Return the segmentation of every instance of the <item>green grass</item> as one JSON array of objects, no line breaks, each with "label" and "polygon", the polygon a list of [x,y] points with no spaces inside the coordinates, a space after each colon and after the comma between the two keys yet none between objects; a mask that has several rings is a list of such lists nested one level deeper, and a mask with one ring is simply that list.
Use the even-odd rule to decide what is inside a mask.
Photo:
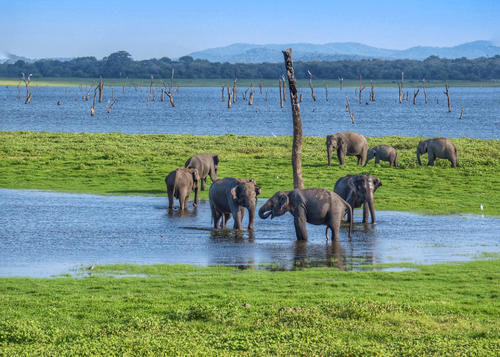
[{"label": "green grass", "polygon": [[[66,78],[52,77],[36,78],[32,78],[32,86],[79,86],[96,85],[98,78]],[[232,86],[233,82],[231,79],[176,79],[174,82],[174,87],[207,87]],[[116,86],[144,86],[149,87],[150,83],[150,78],[140,79],[104,78],[105,85]],[[448,82],[450,87],[496,87],[500,86],[500,81],[496,80],[486,81],[474,81],[452,80]],[[324,88],[326,82],[332,90],[339,87],[339,81],[331,79],[327,80],[323,79],[316,79],[312,81],[316,88]],[[397,80],[374,80],[373,82],[375,87],[380,88],[388,87],[393,88],[398,88],[398,81]],[[24,86],[23,82],[15,78],[0,78],[0,86]],[[261,81],[258,79],[238,79],[238,87],[249,87],[252,83],[257,87]],[[423,82],[415,80],[405,80],[404,85],[405,88],[421,87]],[[444,87],[445,81],[437,80],[430,80],[426,82],[426,87]],[[359,80],[344,80],[343,84],[345,88],[354,88],[359,87]],[[278,79],[274,80],[269,80],[261,80],[264,87],[278,87]],[[162,86],[163,82],[169,85],[169,79],[157,79],[153,81],[155,86]],[[306,79],[297,81],[299,87],[308,88],[310,83]],[[364,80],[363,84],[368,87],[370,84],[370,80]]]},{"label": "green grass", "polygon": [[[200,152],[214,152],[220,155],[219,177],[254,177],[263,190],[262,197],[270,197],[275,191],[292,188],[291,149],[291,137],[281,137],[164,135],[135,135],[114,133],[108,134],[28,132],[0,132],[0,188],[33,189],[114,195],[127,194],[166,195],[164,179],[169,172],[183,166],[188,157]],[[355,157],[347,157],[345,167],[338,167],[336,157],[331,167],[327,167],[325,138],[303,137],[303,175],[306,187],[320,187],[332,189],[337,179],[347,174],[368,173],[378,176],[384,184],[376,193],[376,209],[411,211],[436,214],[462,213],[466,212],[500,215],[500,140],[453,139],[457,146],[460,168],[450,169],[448,160],[437,160],[435,167],[426,167],[427,157],[423,157],[424,166],[417,166],[415,151],[419,138],[394,137],[368,138],[370,146],[385,144],[394,146],[399,152],[399,168],[389,168],[385,161],[375,167],[373,159],[365,168],[357,166]],[[203,191],[200,198],[208,198],[208,191]],[[484,211],[478,210],[482,203]]]},{"label": "green grass", "polygon": [[101,276],[50,279],[0,278],[0,356],[60,355],[259,355],[412,356],[495,356],[500,354],[500,260],[459,264],[420,266],[418,270],[394,273],[382,272],[345,272],[324,268],[285,272],[255,271],[240,271],[232,268],[176,266],[124,266],[96,267],[97,272],[123,272],[150,276],[117,278]]}]

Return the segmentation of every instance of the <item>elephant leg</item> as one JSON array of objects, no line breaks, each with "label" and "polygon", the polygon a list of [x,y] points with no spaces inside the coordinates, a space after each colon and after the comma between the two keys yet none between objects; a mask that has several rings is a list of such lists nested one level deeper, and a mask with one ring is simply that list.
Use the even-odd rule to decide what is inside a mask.
[{"label": "elephant leg", "polygon": [[201,182],[201,190],[204,191],[205,191],[206,187],[206,177],[200,180]]},{"label": "elephant leg", "polygon": [[[214,209],[213,212],[214,228],[217,229],[219,228],[219,220],[220,220],[222,215],[218,211]],[[224,222],[223,220],[222,225]]]},{"label": "elephant leg", "polygon": [[222,216],[222,228],[226,228],[227,223],[231,217],[232,216],[231,213],[224,213]]},{"label": "elephant leg", "polygon": [[361,155],[357,155],[357,160],[358,158],[357,164],[360,165],[361,165],[362,160],[362,156]]},{"label": "elephant leg", "polygon": [[430,152],[428,152],[428,166],[434,166],[435,155]]},{"label": "elephant leg", "polygon": [[296,213],[294,216],[294,223],[296,234],[297,241],[298,240],[308,240],[308,235],[306,229],[306,221],[305,214]]},{"label": "elephant leg", "polygon": [[174,194],[172,189],[169,189],[168,192],[169,208],[169,209],[173,209],[174,201]]},{"label": "elephant leg", "polygon": [[375,164],[379,164],[380,160],[378,156],[376,156],[375,160]]},{"label": "elephant leg", "polygon": [[337,154],[339,162],[340,165],[344,165],[344,154],[342,152],[338,152]]}]

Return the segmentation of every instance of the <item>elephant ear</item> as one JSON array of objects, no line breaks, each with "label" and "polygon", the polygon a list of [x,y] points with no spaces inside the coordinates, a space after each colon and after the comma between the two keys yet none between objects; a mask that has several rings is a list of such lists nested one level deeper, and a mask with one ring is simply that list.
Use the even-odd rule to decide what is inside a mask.
[{"label": "elephant ear", "polygon": [[281,211],[286,210],[288,206],[289,202],[289,198],[288,195],[284,194],[281,194],[279,197],[279,206]]},{"label": "elephant ear", "polygon": [[234,186],[231,190],[231,195],[233,199],[233,200],[238,201],[240,192],[240,185],[236,185],[238,186]]},{"label": "elephant ear", "polygon": [[382,183],[381,180],[377,177],[372,177],[372,181],[374,186],[374,193],[381,185],[382,187]]},{"label": "elephant ear", "polygon": [[255,186],[255,194],[257,195],[261,194],[262,191],[260,186],[256,185]]},{"label": "elephant ear", "polygon": [[198,170],[194,168],[192,168],[190,169],[193,179],[194,183],[198,183],[200,179],[200,176]]}]

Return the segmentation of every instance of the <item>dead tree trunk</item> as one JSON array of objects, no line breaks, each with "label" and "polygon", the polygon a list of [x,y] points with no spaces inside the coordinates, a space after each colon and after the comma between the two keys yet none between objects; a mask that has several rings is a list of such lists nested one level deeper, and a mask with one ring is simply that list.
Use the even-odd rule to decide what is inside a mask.
[{"label": "dead tree trunk", "polygon": [[250,94],[249,98],[248,105],[252,105],[253,103],[254,92],[254,88],[253,83],[251,83],[251,87]]},{"label": "dead tree trunk", "polygon": [[280,107],[283,108],[283,98],[282,83],[282,79],[279,79],[279,85],[280,101]]},{"label": "dead tree trunk", "polygon": [[311,89],[311,94],[314,102],[315,100],[316,102],[316,98],[314,94],[314,90],[312,82],[312,75],[310,71],[308,70],[307,72],[309,76],[309,85]]},{"label": "dead tree trunk", "polygon": [[423,89],[425,104],[428,104],[428,99],[426,93],[425,80],[422,80],[423,85]]},{"label": "dead tree trunk", "polygon": [[448,112],[451,112],[451,105],[449,91],[449,87],[447,81],[446,82],[445,86],[445,90],[444,94],[445,93],[447,97],[448,107]]},{"label": "dead tree trunk", "polygon": [[370,100],[371,101],[376,101],[376,100],[374,92],[374,88],[373,81],[370,81],[371,85]]},{"label": "dead tree trunk", "polygon": [[360,73],[360,80],[359,97],[359,104],[362,104],[362,91],[366,88],[362,86],[362,76]]},{"label": "dead tree trunk", "polygon": [[259,83],[259,88],[261,96],[263,94],[263,90],[262,79]]},{"label": "dead tree trunk", "polygon": [[237,85],[237,78],[235,78],[233,84],[233,90],[232,95],[233,103],[236,103],[237,99],[237,90],[238,92]]},{"label": "dead tree trunk", "polygon": [[343,77],[338,77],[339,81],[339,87],[342,92],[343,89]]},{"label": "dead tree trunk", "polygon": [[24,81],[26,88],[26,95],[25,104],[29,104],[32,98],[32,94],[30,91],[30,86],[31,78],[32,74],[29,74],[27,78],[26,78],[24,73],[22,73],[22,80]]},{"label": "dead tree trunk", "polygon": [[303,95],[302,90],[301,88],[299,98],[299,103],[302,103],[303,99]]},{"label": "dead tree trunk", "polygon": [[399,97],[399,101],[400,105],[402,102],[402,96],[404,96],[402,89],[402,85],[401,81],[398,81]]},{"label": "dead tree trunk", "polygon": [[[229,87],[227,89],[228,100],[228,104],[227,105],[229,110],[231,108],[232,102],[232,94]],[[234,87],[233,90],[234,92]]]},{"label": "dead tree trunk", "polygon": [[417,89],[417,91],[414,91],[413,102],[414,106],[416,103],[416,99],[419,93],[419,90],[421,89]]},{"label": "dead tree trunk", "polygon": [[297,86],[294,74],[292,55],[292,50],[290,47],[287,51],[282,51],[284,56],[285,65],[287,72],[290,94],[292,111],[293,125],[293,134],[292,157],[293,180],[294,184],[294,189],[304,189],[304,183],[302,177],[301,155],[302,147],[302,127],[300,111],[300,104],[298,103]]},{"label": "dead tree trunk", "polygon": [[406,94],[406,100],[409,101],[409,92],[407,89]]},{"label": "dead tree trunk", "polygon": [[225,88],[223,84],[222,88],[221,99],[222,97],[222,102],[225,102],[225,92],[224,90]]},{"label": "dead tree trunk", "polygon": [[328,82],[326,82],[325,85],[325,90],[326,92],[325,91],[326,98],[327,103],[328,101]]},{"label": "dead tree trunk", "polygon": [[353,125],[354,123],[354,114],[355,113],[351,112],[350,104],[347,93],[346,95],[346,112],[348,112],[352,122]]},{"label": "dead tree trunk", "polygon": [[462,105],[461,107],[461,110],[459,118],[459,120],[462,120],[463,116],[464,109]]},{"label": "dead tree trunk", "polygon": [[90,115],[93,116],[95,115],[95,110],[96,98],[97,92],[99,88],[100,84],[98,84],[98,85],[94,90],[93,103],[91,108]]},{"label": "dead tree trunk", "polygon": [[171,106],[171,107],[175,107],[175,103],[173,98],[173,94],[169,91],[166,93],[169,98]]},{"label": "dead tree trunk", "polygon": [[103,94],[104,84],[102,78],[102,76],[100,76],[98,87],[99,93],[99,100],[98,98],[99,103],[102,103],[103,98]]}]

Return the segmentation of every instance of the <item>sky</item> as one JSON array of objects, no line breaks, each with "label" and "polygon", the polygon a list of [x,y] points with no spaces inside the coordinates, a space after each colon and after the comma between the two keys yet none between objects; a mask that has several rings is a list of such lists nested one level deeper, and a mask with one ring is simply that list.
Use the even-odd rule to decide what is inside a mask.
[{"label": "sky", "polygon": [[415,46],[439,46],[446,47],[477,40],[488,40],[500,45],[500,0],[419,0],[415,1],[361,0],[300,1],[264,0],[237,1],[213,0],[200,1],[178,0],[121,1],[111,0],[0,0],[0,56],[10,53],[31,58],[94,56],[99,59],[119,50],[126,50],[136,59],[168,57],[175,58],[195,51],[237,43],[254,43],[258,44],[279,43],[285,44],[303,42],[320,44],[331,42],[357,42],[381,48],[404,49]]}]

